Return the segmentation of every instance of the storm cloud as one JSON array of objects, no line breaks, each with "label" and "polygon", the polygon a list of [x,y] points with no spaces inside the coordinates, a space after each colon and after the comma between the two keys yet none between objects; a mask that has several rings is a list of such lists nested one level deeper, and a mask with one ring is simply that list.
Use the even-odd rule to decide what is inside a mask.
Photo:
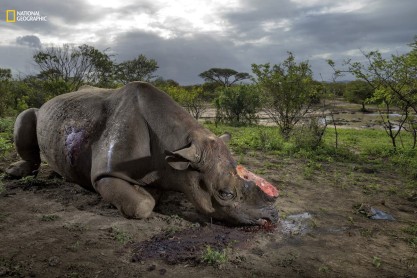
[{"label": "storm cloud", "polygon": [[[28,50],[51,44],[59,45],[64,43],[89,44],[103,50],[109,48],[118,62],[134,58],[141,54],[156,60],[159,66],[158,75],[168,79],[173,79],[182,84],[202,83],[202,79],[198,77],[199,73],[213,67],[228,67],[240,71],[251,72],[251,63],[281,63],[287,56],[287,51],[292,51],[298,60],[309,60],[316,78],[329,78],[331,72],[325,60],[330,58],[338,62],[346,58],[361,59],[360,50],[380,50],[386,55],[409,51],[407,44],[412,42],[417,32],[416,1],[412,0],[393,1],[387,0],[349,0],[343,1],[321,0],[271,0],[255,1],[245,0],[201,1],[179,0],[174,3],[163,1],[125,1],[121,4],[116,2],[91,0],[85,1],[80,0],[70,1],[23,0],[4,4],[3,9],[36,10],[47,17],[47,22],[21,22],[2,24],[0,47],[0,67],[10,66],[16,72],[27,72],[26,67],[17,66],[27,64],[31,57]],[[16,63],[4,63],[9,60],[12,54]]]},{"label": "storm cloud", "polygon": [[16,43],[20,45],[24,45],[28,46],[32,48],[41,48],[41,43],[40,39],[36,36],[32,35],[25,35],[27,36],[17,37],[16,39]]}]

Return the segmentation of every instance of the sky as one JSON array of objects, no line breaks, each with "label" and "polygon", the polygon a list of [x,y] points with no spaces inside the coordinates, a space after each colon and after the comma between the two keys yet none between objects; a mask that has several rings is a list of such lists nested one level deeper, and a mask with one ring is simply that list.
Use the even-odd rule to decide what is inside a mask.
[{"label": "sky", "polygon": [[[198,0],[143,0],[139,1],[81,0],[52,1],[48,0],[0,0],[0,68],[11,68],[15,75],[37,74],[38,70],[32,58],[34,52],[45,47],[67,43],[91,45],[114,55],[115,63],[133,59],[142,54],[157,61],[159,68],[156,74],[166,79],[172,79],[183,85],[198,84],[204,81],[197,75],[213,67],[230,68],[238,71],[251,73],[251,64],[279,64],[288,57],[287,51],[291,51],[299,62],[308,60],[317,80],[330,80],[332,71],[325,59],[331,59],[340,64],[344,59],[363,60],[362,51],[380,50],[386,56],[405,53],[410,50],[409,45],[417,34],[417,0],[411,0],[215,0],[202,1]],[[37,11],[48,21],[34,22],[6,22],[6,10],[27,11]]]}]

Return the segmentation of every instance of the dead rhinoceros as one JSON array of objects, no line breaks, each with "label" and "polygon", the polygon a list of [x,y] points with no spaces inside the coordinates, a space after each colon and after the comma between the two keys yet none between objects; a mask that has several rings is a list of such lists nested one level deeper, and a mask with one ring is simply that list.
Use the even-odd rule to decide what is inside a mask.
[{"label": "dead rhinoceros", "polygon": [[274,204],[278,193],[277,189],[268,183],[267,190],[257,185],[252,176],[241,176],[236,169],[236,164],[223,141],[227,136],[217,137],[202,126],[166,94],[149,84],[141,82],[133,82],[117,90],[100,89],[88,86],[76,92],[60,95],[47,102],[39,109],[29,109],[23,112],[17,117],[14,128],[14,138],[17,151],[22,160],[11,165],[6,171],[11,175],[21,177],[29,175],[39,168],[41,153],[51,168],[62,176],[88,189],[97,191],[104,199],[117,207],[123,215],[129,218],[146,218],[151,214],[156,201],[146,189],[152,187],[183,192],[199,211],[213,218],[236,224],[264,224],[266,220],[277,222],[278,214]]}]

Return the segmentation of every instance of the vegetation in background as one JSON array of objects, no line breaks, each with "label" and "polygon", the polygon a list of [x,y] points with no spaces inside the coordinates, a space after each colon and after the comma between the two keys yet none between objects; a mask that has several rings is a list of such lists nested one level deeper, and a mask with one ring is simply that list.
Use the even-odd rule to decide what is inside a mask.
[{"label": "vegetation in background", "polygon": [[[385,134],[385,130],[378,130],[364,129],[360,130],[346,129],[339,129],[338,133],[339,139],[339,146],[335,149],[334,142],[335,132],[330,132],[329,127],[326,133],[324,133],[321,144],[314,146],[309,139],[301,140],[295,136],[285,139],[276,127],[262,126],[242,126],[238,127],[227,125],[216,125],[212,123],[206,123],[205,126],[211,130],[218,136],[228,131],[232,136],[229,146],[237,157],[241,155],[245,156],[252,151],[261,151],[265,153],[279,157],[293,157],[327,162],[338,161],[345,163],[351,162],[378,165],[387,170],[399,171],[404,176],[409,178],[410,182],[410,190],[417,190],[417,151],[406,147],[400,147],[395,151],[393,151],[390,140]],[[406,134],[403,136],[404,146],[407,146],[413,139],[411,135]]]},{"label": "vegetation in background", "polygon": [[[349,59],[344,62],[341,69],[336,69],[335,64],[332,60],[328,60],[329,65],[334,69],[336,74],[341,75],[344,73],[348,73],[365,82],[372,88],[373,94],[371,100],[379,105],[379,110],[386,133],[390,138],[394,149],[398,146],[397,140],[400,136],[401,130],[409,131],[416,138],[417,134],[416,127],[416,122],[410,117],[412,112],[417,113],[417,38],[410,45],[412,49],[409,53],[398,55],[393,55],[389,58],[384,58],[381,52],[377,51],[362,52],[366,62],[355,62]],[[394,112],[394,108],[399,110],[401,117],[396,119],[390,116]],[[412,146],[415,148],[417,140],[414,140]]]},{"label": "vegetation in background", "polygon": [[110,56],[104,52],[100,51],[93,47],[85,44],[84,45],[76,46],[68,44],[64,44],[63,46],[53,46],[38,50],[33,57],[35,62],[40,70],[38,77],[42,80],[46,80],[53,83],[57,83],[64,82],[68,87],[68,91],[76,90],[84,83],[89,83],[110,85],[109,78],[110,80],[113,70],[113,63]]},{"label": "vegetation in background", "polygon": [[12,98],[12,93],[11,89],[12,83],[12,74],[10,69],[6,69],[0,68],[0,117],[2,117],[8,114],[9,114],[10,107],[13,107]]},{"label": "vegetation in background", "polygon": [[214,101],[216,112],[216,123],[228,123],[233,125],[252,124],[257,122],[257,113],[260,111],[261,105],[260,97],[255,86],[251,85],[241,85],[239,86],[227,87],[220,90],[219,95]]},{"label": "vegetation in background", "polygon": [[155,77],[153,74],[159,68],[155,59],[149,59],[141,54],[136,58],[132,60],[125,61],[115,66],[115,79],[122,84],[126,84],[133,81],[146,81],[148,82]]},{"label": "vegetation in background", "polygon": [[172,98],[187,110],[197,121],[206,110],[208,108],[206,103],[204,100],[204,92],[202,86],[193,86],[187,89],[180,86],[169,85],[162,88],[165,92],[169,94]]},{"label": "vegetation in background", "polygon": [[252,70],[256,76],[256,81],[260,89],[263,105],[263,109],[279,127],[284,137],[288,138],[295,126],[305,115],[316,101],[317,91],[313,80],[311,67],[307,61],[297,63],[293,54],[289,51],[288,57],[283,63],[271,66],[269,63],[260,65],[252,64]]},{"label": "vegetation in background", "polygon": [[9,151],[13,149],[13,133],[13,129],[14,119],[12,118],[0,118],[0,158],[5,156]]},{"label": "vegetation in background", "polygon": [[242,72],[238,72],[235,70],[227,68],[212,68],[199,74],[199,76],[209,83],[214,83],[223,87],[229,87],[238,82],[239,81],[250,79],[251,77],[248,73]]},{"label": "vegetation in background", "polygon": [[344,92],[344,96],[346,100],[353,103],[357,103],[362,105],[361,112],[367,112],[366,106],[365,106],[368,101],[372,98],[374,90],[373,89],[368,83],[362,80],[357,80],[346,83],[346,87]]}]

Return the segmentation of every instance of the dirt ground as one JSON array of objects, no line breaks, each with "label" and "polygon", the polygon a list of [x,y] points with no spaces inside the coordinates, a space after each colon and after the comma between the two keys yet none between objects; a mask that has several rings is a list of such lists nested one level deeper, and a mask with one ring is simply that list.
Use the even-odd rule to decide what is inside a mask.
[{"label": "dirt ground", "polygon": [[[13,180],[3,180],[4,190],[0,195],[0,277],[220,277],[417,277],[417,248],[410,243],[410,235],[403,230],[417,221],[417,200],[400,194],[407,182],[394,172],[381,171],[377,166],[335,162],[314,163],[294,158],[280,158],[260,153],[248,153],[243,162],[245,166],[265,177],[280,189],[280,196],[277,204],[282,218],[276,227],[259,228],[253,227],[227,227],[206,219],[197,213],[189,202],[179,193],[166,192],[151,217],[145,220],[129,220],[122,217],[115,208],[101,200],[98,195],[57,178],[49,177],[50,171],[47,166],[43,166],[37,179]],[[393,216],[395,220],[372,220],[365,215],[371,206]],[[210,250],[224,256],[211,265],[208,254]],[[0,162],[1,171],[12,161],[17,159],[15,154]]]}]

